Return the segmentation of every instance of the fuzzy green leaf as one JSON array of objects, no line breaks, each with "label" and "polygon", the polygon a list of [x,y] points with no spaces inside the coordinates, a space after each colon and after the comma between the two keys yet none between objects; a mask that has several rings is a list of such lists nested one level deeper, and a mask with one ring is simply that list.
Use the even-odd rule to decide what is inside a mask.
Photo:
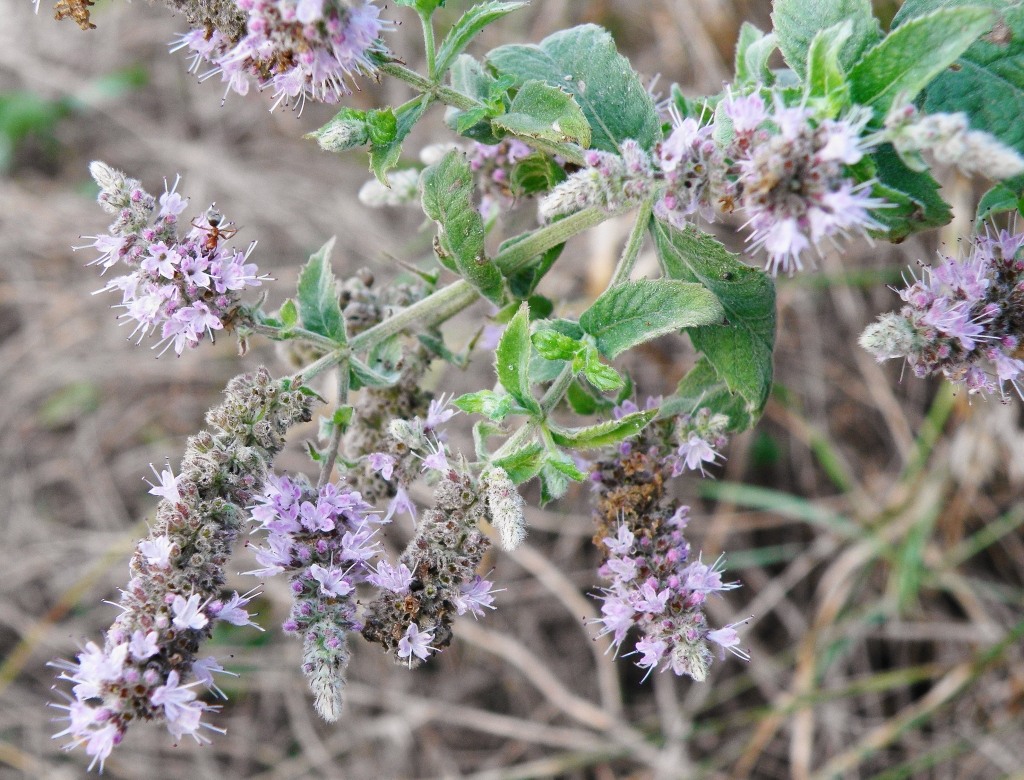
[{"label": "fuzzy green leaf", "polygon": [[712,324],[691,329],[689,333],[696,348],[702,352],[731,392],[743,398],[749,417],[756,419],[763,409],[771,389],[772,361],[776,319],[774,286],[770,277],[762,271],[743,264],[713,237],[691,226],[681,231],[655,219],[652,226],[656,250],[666,274],[671,278],[699,282],[718,298],[728,324]]},{"label": "fuzzy green leaf", "polygon": [[423,115],[430,100],[429,95],[424,95],[421,99],[405,104],[394,111],[396,124],[393,135],[389,135],[389,140],[384,143],[371,145],[369,157],[370,163],[370,169],[381,183],[388,187],[387,172],[396,166],[401,156],[402,144],[415,124]]},{"label": "fuzzy green leaf", "polygon": [[590,144],[591,130],[582,110],[571,94],[558,87],[551,86],[541,81],[527,81],[521,86],[506,113],[491,120],[492,126],[506,132],[523,138],[565,143],[575,143],[585,148]]},{"label": "fuzzy green leaf", "polygon": [[849,20],[852,26],[851,36],[842,47],[839,59],[841,65],[846,69],[859,59],[862,53],[881,39],[881,30],[878,22],[873,15],[870,0],[775,0],[772,13],[774,31],[778,38],[779,46],[788,65],[802,78],[806,76],[807,55],[812,41],[819,31]]},{"label": "fuzzy green leaf", "polygon": [[538,80],[571,93],[582,110],[592,131],[591,145],[595,148],[615,153],[623,140],[635,139],[645,148],[650,148],[661,135],[660,124],[652,99],[638,76],[624,57],[619,54],[609,32],[595,25],[583,25],[556,33],[546,38],[538,45],[506,45],[493,50],[487,55],[487,61],[500,72],[514,76],[518,87],[532,80]]},{"label": "fuzzy green leaf", "polygon": [[995,214],[1015,210],[1018,206],[1018,194],[1011,189],[1003,185],[999,184],[988,190],[982,197],[977,207],[976,220],[980,222]]},{"label": "fuzzy green leaf", "polygon": [[530,381],[529,370],[532,347],[530,336],[529,313],[528,305],[524,302],[506,327],[496,349],[496,373],[499,381],[509,394],[525,409],[536,412],[540,411],[539,405],[530,392]]},{"label": "fuzzy green leaf", "polygon": [[849,89],[840,60],[841,48],[852,35],[853,27],[851,20],[847,20],[829,28],[822,30],[812,39],[808,53],[807,79],[805,86],[805,95],[811,98],[818,98],[824,101],[826,107],[824,112],[827,116],[834,117],[848,104]]},{"label": "fuzzy green leaf", "polygon": [[1004,144],[1024,155],[1024,82],[1024,4],[1018,3],[1011,7],[993,1],[985,4],[1000,10],[1000,22],[990,35],[977,40],[957,61],[955,68],[942,71],[928,86],[924,107],[926,112],[965,112],[972,128],[990,133]]},{"label": "fuzzy green leaf", "polygon": [[971,7],[941,9],[929,14],[910,20],[893,31],[880,43],[865,53],[848,74],[852,99],[857,103],[873,106],[878,116],[885,116],[897,96],[912,101],[922,89],[966,51],[977,38],[991,28],[995,17],[987,8]]},{"label": "fuzzy green leaf", "polygon": [[483,2],[470,7],[450,29],[437,51],[435,68],[438,74],[444,74],[453,61],[483,28],[527,4],[526,2]]},{"label": "fuzzy green leaf", "polygon": [[423,189],[422,202],[424,212],[439,225],[439,242],[459,273],[486,298],[500,305],[504,299],[504,284],[502,274],[485,252],[483,219],[473,203],[473,178],[469,164],[462,153],[452,149],[437,163],[425,169],[420,177]]},{"label": "fuzzy green leaf", "polygon": [[617,420],[611,420],[591,426],[576,428],[561,428],[551,425],[550,430],[553,440],[560,446],[581,450],[590,449],[620,442],[634,435],[644,428],[657,415],[658,409],[628,414]]},{"label": "fuzzy green leaf", "polygon": [[533,333],[531,339],[534,346],[542,357],[548,360],[570,360],[580,348],[578,341],[549,328],[542,328]]},{"label": "fuzzy green leaf", "polygon": [[939,194],[939,185],[929,173],[915,171],[906,166],[890,144],[884,144],[871,155],[875,167],[874,176],[878,179],[873,189],[873,195],[883,198],[891,206],[873,211],[874,218],[885,227],[884,238],[889,241],[899,241],[914,232],[947,224],[952,216],[950,208]]},{"label": "fuzzy green leaf", "polygon": [[504,469],[515,484],[520,484],[537,475],[541,470],[545,462],[547,455],[543,446],[537,442],[533,442],[504,457],[495,460],[493,464]]},{"label": "fuzzy green leaf", "polygon": [[454,400],[453,404],[458,408],[468,413],[480,414],[493,421],[501,422],[513,409],[513,400],[511,396],[497,393],[490,390],[482,390],[472,393],[465,394]]},{"label": "fuzzy green leaf", "polygon": [[639,344],[683,328],[711,324],[722,319],[724,312],[716,297],[701,284],[668,279],[627,281],[603,293],[579,319],[580,326],[594,338],[601,354],[610,359]]},{"label": "fuzzy green leaf", "polygon": [[332,238],[312,256],[301,271],[298,282],[297,301],[303,327],[333,340],[339,344],[345,344],[347,340],[344,320],[339,301],[335,278],[330,265],[330,256],[336,239]]},{"label": "fuzzy green leaf", "polygon": [[778,47],[778,39],[774,33],[766,34],[750,22],[744,22],[741,26],[735,54],[735,84],[742,86],[753,86],[759,84],[770,86],[774,81],[774,75],[768,65],[768,61],[772,54]]},{"label": "fuzzy green leaf", "polygon": [[660,408],[659,416],[665,418],[685,414],[693,414],[698,408],[707,408],[713,413],[721,413],[729,418],[729,431],[743,431],[752,427],[757,418],[752,415],[748,404],[740,394],[732,392],[728,384],[716,370],[706,356],[702,356],[694,366],[680,381],[674,394],[664,399]]}]

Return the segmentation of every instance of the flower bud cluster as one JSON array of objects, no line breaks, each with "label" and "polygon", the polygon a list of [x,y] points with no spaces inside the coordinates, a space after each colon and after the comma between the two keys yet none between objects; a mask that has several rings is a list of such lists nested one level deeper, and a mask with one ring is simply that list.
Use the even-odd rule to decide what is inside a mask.
[{"label": "flower bud cluster", "polygon": [[395,583],[396,587],[381,592],[368,607],[362,634],[367,640],[381,644],[386,650],[395,652],[397,662],[414,666],[427,658],[430,650],[441,650],[450,643],[452,636],[451,626],[455,616],[471,612],[475,615],[482,615],[485,607],[492,607],[491,583],[475,573],[490,542],[477,525],[486,515],[486,501],[478,484],[462,470],[448,467],[434,490],[434,505],[418,519],[416,533],[400,557],[398,569],[410,575]]},{"label": "flower bud cluster", "polygon": [[694,213],[710,221],[719,212],[728,213],[738,208],[747,215],[752,250],[764,249],[768,255],[767,268],[774,273],[802,268],[801,255],[812,246],[846,233],[881,228],[870,212],[886,206],[883,201],[870,197],[871,182],[857,184],[846,168],[860,161],[873,143],[861,136],[871,113],[858,109],[841,119],[819,119],[808,108],[784,106],[778,97],[770,111],[759,93],[737,98],[729,93],[710,124],[672,112],[673,131],[648,154],[634,140],[623,141],[618,155],[597,151],[587,152],[586,167],[553,189],[540,203],[540,216],[545,220],[593,206],[612,211],[628,207],[653,194],[655,215],[680,228]]},{"label": "flower bud cluster", "polygon": [[523,498],[505,470],[500,467],[493,467],[482,474],[480,480],[486,500],[488,514],[493,527],[497,530],[503,548],[510,551],[514,550],[524,541],[527,532],[524,511],[525,503]]},{"label": "flower bud cluster", "polygon": [[74,662],[62,661],[53,664],[63,671],[58,678],[72,682],[74,698],[60,708],[67,710],[68,726],[56,736],[69,736],[68,749],[82,745],[100,768],[133,720],[162,720],[175,739],[188,735],[202,742],[203,714],[215,708],[198,700],[193,688],[201,683],[216,692],[211,673],[223,670],[213,658],[199,659],[196,654],[218,620],[238,625],[254,625],[246,606],[253,594],[222,596],[224,567],[246,515],[245,508],[261,490],[272,458],[281,449],[286,428],[311,418],[308,397],[261,369],[254,375],[238,376],[227,385],[225,402],[206,417],[212,429],[190,438],[178,477],[165,469],[152,492],[162,497],[150,535],[138,545],[130,564],[131,577],[120,598],[121,613],[106,634],[103,648],[90,641]]},{"label": "flower bud cluster", "polygon": [[393,24],[380,18],[380,9],[370,0],[234,0],[246,16],[246,34],[237,41],[218,30],[195,29],[181,37],[172,50],[186,48],[193,53],[192,69],[198,71],[204,62],[211,63],[212,69],[199,75],[202,80],[220,73],[227,90],[246,95],[253,80],[259,90],[270,90],[275,100],[274,107],[284,103],[301,108],[307,99],[327,103],[336,103],[353,92],[350,83],[357,75],[372,76],[376,70],[371,56],[386,51],[379,39],[382,32],[393,28]]},{"label": "flower bud cluster", "polygon": [[[639,438],[620,444],[619,455],[628,455],[634,448],[640,448],[650,457],[660,462],[667,476],[678,477],[686,471],[699,471],[705,476],[704,463],[713,464],[724,457],[720,451],[728,442],[726,434],[729,420],[725,415],[714,413],[702,406],[692,414],[682,414],[672,419],[658,420],[647,426]],[[639,411],[637,404],[629,399],[612,410],[615,420]],[[645,409],[657,408],[660,404],[660,398],[648,398]]]},{"label": "flower bud cluster", "polygon": [[1021,392],[1019,381],[1024,371],[1020,350],[1024,332],[1024,234],[1004,230],[995,235],[979,235],[973,239],[968,254],[962,258],[943,257],[937,266],[922,269],[921,276],[899,293],[905,304],[900,312],[883,315],[861,335],[860,344],[881,362],[890,358],[905,358],[916,376],[942,375],[954,384],[965,386],[970,394],[1006,394],[1006,382]]},{"label": "flower bud cluster", "polygon": [[627,139],[622,142],[619,155],[597,150],[588,150],[585,154],[586,167],[572,175],[546,195],[539,204],[539,217],[547,222],[557,216],[571,213],[595,206],[609,212],[615,212],[638,204],[654,190],[656,170],[649,154],[635,140]]},{"label": "flower bud cluster", "polygon": [[857,184],[845,168],[860,161],[871,145],[860,136],[871,114],[869,109],[855,110],[843,118],[818,120],[807,107],[785,107],[778,99],[770,113],[757,93],[744,97],[728,97],[723,105],[724,113],[733,124],[734,137],[725,150],[735,172],[723,197],[729,202],[735,202],[748,217],[749,240],[753,249],[764,248],[768,255],[767,268],[774,273],[780,270],[790,273],[802,269],[801,254],[811,246],[855,231],[864,232],[882,227],[870,214],[873,210],[885,207],[885,202],[870,196],[871,183]]},{"label": "flower bud cluster", "polygon": [[372,506],[364,501],[359,493],[329,483],[318,489],[312,487],[304,480],[272,475],[251,514],[259,530],[267,533],[267,546],[255,551],[260,568],[249,573],[259,576],[288,575],[294,602],[283,630],[302,636],[304,649],[302,668],[314,695],[314,707],[325,720],[334,721],[341,715],[346,671],[349,659],[348,633],[363,628],[357,616],[356,588],[360,583],[377,582],[378,573],[388,565],[382,562],[376,571],[370,561],[381,552],[374,526],[387,522],[372,513]]},{"label": "flower bud cluster", "polygon": [[903,158],[916,170],[924,170],[926,166],[920,158],[920,152],[929,151],[939,163],[953,165],[968,174],[977,173],[995,180],[1010,178],[1024,173],[1024,158],[988,133],[970,129],[967,115],[962,113],[938,113],[923,115],[911,104],[895,106],[886,118],[883,138],[890,141]]},{"label": "flower bud cluster", "polygon": [[687,675],[698,681],[705,679],[713,657],[707,644],[708,640],[746,659],[733,626],[711,631],[702,608],[709,595],[738,587],[738,583],[724,583],[721,578],[720,559],[710,566],[691,556],[691,550],[683,535],[688,519],[688,509],[666,495],[666,482],[671,472],[657,457],[638,448],[598,464],[592,476],[598,492],[595,510],[597,532],[593,540],[606,555],[598,573],[612,582],[602,593],[602,634],[612,634],[614,647],[621,648],[634,626],[640,634],[630,655],[639,654],[638,666],[652,671],[656,668],[671,669],[676,675]]},{"label": "flower bud cluster", "polygon": [[239,293],[247,287],[260,286],[266,276],[259,276],[257,266],[246,262],[255,245],[254,241],[245,252],[224,248],[222,239],[235,233],[212,206],[184,237],[178,235],[178,217],[188,204],[176,191],[177,181],[158,200],[143,190],[139,182],[100,162],[92,162],[90,170],[101,189],[97,202],[116,218],[105,235],[88,237],[95,240],[86,246],[101,252],[89,265],[100,265],[105,270],[123,263],[131,272],[113,279],[102,289],[122,293],[123,318],[133,322],[140,341],[155,330],[165,350],[172,346],[179,355],[188,347],[195,347],[206,336],[230,326],[238,313]]}]

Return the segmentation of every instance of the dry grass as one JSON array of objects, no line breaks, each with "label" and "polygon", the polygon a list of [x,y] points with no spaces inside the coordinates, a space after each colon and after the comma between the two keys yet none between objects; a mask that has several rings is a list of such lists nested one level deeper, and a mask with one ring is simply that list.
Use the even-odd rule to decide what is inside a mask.
[{"label": "dry grass", "polygon": [[[1023,438],[1017,405],[975,403],[875,364],[855,347],[855,337],[876,312],[893,307],[892,270],[929,255],[952,231],[824,260],[818,273],[780,282],[776,392],[759,427],[734,441],[716,481],[681,480],[678,489],[694,506],[693,539],[712,558],[724,549],[743,588],[712,604],[711,618],[720,624],[753,614],[744,636],[753,660],[719,662],[703,685],[659,673],[641,685],[639,670],[606,654],[583,619],[594,614],[595,558],[584,490],[545,510],[532,510],[530,545],[487,562],[504,588],[498,611],[482,622],[461,621],[452,648],[416,674],[394,666],[366,644],[356,647],[344,720],[332,727],[316,720],[299,669],[297,644],[273,631],[219,632],[210,649],[241,673],[217,722],[230,733],[206,747],[175,745],[160,727],[136,726],[106,764],[115,778],[659,778],[1008,777],[1024,768],[1024,571]],[[0,354],[4,402],[0,408],[0,656],[0,777],[69,778],[83,774],[83,753],[64,754],[50,738],[51,657],[71,655],[82,637],[95,638],[110,621],[131,546],[155,507],[142,482],[150,464],[176,458],[230,375],[275,357],[265,349],[240,360],[227,340],[174,360],[125,343],[94,275],[67,247],[106,225],[87,190],[86,162],[102,158],[158,189],[161,177],[180,172],[194,205],[214,200],[259,244],[258,259],[278,278],[271,295],[286,296],[300,262],[329,235],[341,235],[343,273],[365,264],[387,278],[395,258],[414,259],[427,247],[414,214],[366,211],[352,197],[366,175],[358,158],[328,157],[298,138],[330,116],[329,111],[268,115],[260,98],[234,99],[221,109],[217,85],[198,85],[163,48],[181,24],[159,8],[108,2],[93,8],[94,32],[32,16],[29,2],[7,0],[0,30],[0,92],[23,90],[71,104],[48,142],[29,138],[0,182]],[[488,34],[477,51],[517,36],[535,41],[555,28],[585,20],[606,24],[640,70],[682,83],[691,94],[717,90],[728,75],[732,41],[743,18],[767,27],[766,2],[543,0]],[[581,240],[547,288],[570,307],[609,271],[609,247],[624,238],[625,226],[611,225],[590,244]],[[646,351],[639,362],[650,393],[670,387],[691,358],[667,339]],[[282,584],[271,582],[260,607],[267,626],[281,622],[288,606]],[[109,90],[109,74],[140,67],[150,83],[137,90]],[[359,106],[405,97],[400,84],[387,84],[355,96]],[[962,214],[971,214],[974,192],[955,180],[946,190]],[[461,388],[490,379],[486,355],[469,374],[444,380]],[[391,9],[406,22],[393,48],[416,52],[411,15]],[[312,429],[299,432],[283,466],[301,468],[300,442]],[[432,140],[437,123],[423,128],[410,147]]]}]

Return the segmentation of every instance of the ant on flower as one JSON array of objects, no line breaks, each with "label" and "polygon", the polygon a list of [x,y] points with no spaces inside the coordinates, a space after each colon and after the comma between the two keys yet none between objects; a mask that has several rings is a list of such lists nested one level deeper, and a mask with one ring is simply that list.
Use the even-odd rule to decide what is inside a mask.
[{"label": "ant on flower", "polygon": [[203,245],[207,251],[214,251],[221,239],[230,239],[238,232],[238,228],[231,227],[232,223],[223,223],[223,214],[217,210],[215,202],[208,208],[203,218],[207,224],[197,224],[198,217],[192,220],[191,225],[206,234]]}]

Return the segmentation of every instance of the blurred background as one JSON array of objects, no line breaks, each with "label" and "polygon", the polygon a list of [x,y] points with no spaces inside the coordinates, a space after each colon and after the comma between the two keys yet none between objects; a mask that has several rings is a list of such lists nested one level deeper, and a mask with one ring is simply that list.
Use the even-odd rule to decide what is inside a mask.
[{"label": "blurred background", "polygon": [[[862,327],[899,302],[891,289],[905,268],[966,236],[983,184],[949,175],[943,180],[958,221],[895,246],[862,242],[793,279],[780,279],[776,390],[760,425],[732,441],[713,479],[680,478],[675,489],[693,508],[688,538],[709,560],[727,552],[727,577],[744,585],[710,604],[709,617],[717,626],[753,616],[741,634],[752,659],[718,661],[705,683],[643,673],[593,639],[596,552],[585,487],[543,510],[531,508],[528,545],[486,561],[503,591],[487,620],[460,619],[452,647],[414,674],[392,664],[375,648],[355,641],[345,715],[337,725],[318,721],[299,668],[300,645],[273,628],[288,614],[286,583],[268,582],[258,608],[267,631],[218,630],[209,649],[241,676],[219,681],[230,697],[214,720],[229,733],[207,746],[176,744],[161,725],[136,725],[106,763],[113,778],[798,778],[1024,778],[1024,567],[1021,402],[978,401],[874,362],[855,345]],[[368,175],[361,156],[329,156],[301,137],[334,114],[319,106],[270,114],[264,96],[222,98],[219,83],[200,84],[167,45],[186,25],[160,5],[100,1],[92,11],[97,29],[85,33],[22,0],[0,0],[0,540],[0,777],[71,778],[84,775],[84,751],[63,753],[55,740],[51,658],[70,657],[111,623],[130,552],[155,509],[149,464],[174,463],[231,376],[264,363],[279,375],[289,370],[260,342],[242,359],[230,337],[175,358],[127,342],[96,270],[70,248],[107,229],[86,165],[96,158],[128,172],[156,194],[179,172],[192,217],[213,200],[241,228],[236,242],[260,241],[253,259],[278,280],[268,287],[272,308],[293,291],[298,266],[332,234],[339,237],[334,269],[341,276],[367,266],[383,282],[430,250],[415,210],[367,210],[354,197]],[[472,54],[512,40],[534,42],[564,26],[592,21],[610,28],[622,50],[663,95],[677,81],[689,96],[717,92],[730,76],[733,44],[744,19],[769,29],[767,0],[539,0],[485,32]],[[570,312],[581,310],[603,286],[630,225],[614,221],[573,243],[541,289]],[[669,391],[694,360],[681,339],[666,338],[633,357],[643,395]],[[415,67],[420,49],[418,22],[408,9],[388,6],[385,15],[403,24],[387,43]],[[447,391],[491,386],[491,359],[484,353],[465,373],[436,371],[429,381]],[[350,103],[362,109],[410,97],[402,83],[365,84]],[[407,155],[446,136],[437,110],[405,146]],[[303,469],[302,443],[317,433],[312,425],[296,432],[280,467]],[[727,225],[715,228],[733,248],[742,246]],[[442,18],[452,19],[467,3],[451,0]],[[899,4],[874,4],[885,22]],[[235,576],[229,585],[247,591],[253,579]],[[252,568],[243,549],[231,571]],[[655,268],[648,246],[637,272]],[[525,203],[520,225],[531,224],[534,206]],[[407,524],[392,531],[398,548],[409,531]]]}]

